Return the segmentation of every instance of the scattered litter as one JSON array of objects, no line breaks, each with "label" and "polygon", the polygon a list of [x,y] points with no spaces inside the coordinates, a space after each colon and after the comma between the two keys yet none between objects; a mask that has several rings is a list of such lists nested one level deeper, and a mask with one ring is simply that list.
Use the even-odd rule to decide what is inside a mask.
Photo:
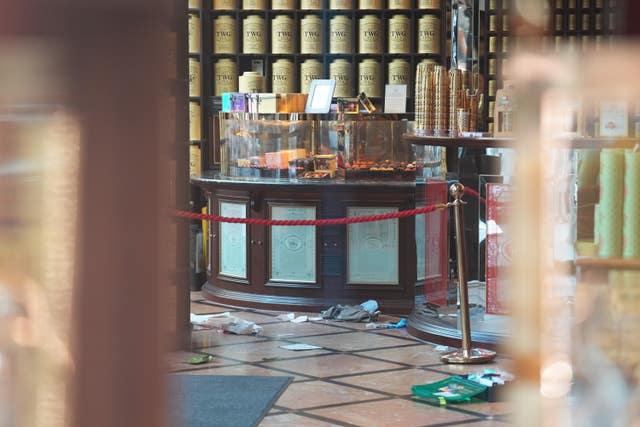
[{"label": "scattered litter", "polygon": [[293,323],[298,323],[307,322],[308,320],[308,316],[300,316],[290,321]]},{"label": "scattered litter", "polygon": [[282,338],[294,336],[294,334],[292,333],[285,333],[281,334],[277,334],[276,337],[277,338]]},{"label": "scattered litter", "polygon": [[320,349],[323,347],[307,344],[298,343],[296,344],[292,344],[280,346],[280,348],[286,349],[289,350],[298,351],[309,350]]},{"label": "scattered litter", "polygon": [[191,313],[190,318],[192,323],[196,325],[209,327],[236,334],[249,335],[262,335],[263,331],[262,327],[252,322],[233,316],[232,317],[228,311],[223,313],[207,315],[199,315]]},{"label": "scattered litter", "polygon": [[436,351],[442,352],[447,351],[449,351],[450,347],[443,345],[438,345],[433,349]]},{"label": "scattered litter", "polygon": [[500,401],[505,399],[505,386],[516,378],[514,375],[510,373],[502,371],[495,371],[491,369],[486,369],[480,372],[461,376],[463,378],[482,385],[486,387],[484,394],[478,397],[490,402]]},{"label": "scattered litter", "polygon": [[311,321],[320,321],[324,319],[321,317],[309,317],[308,320]]},{"label": "scattered litter", "polygon": [[454,376],[436,382],[422,385],[414,385],[412,388],[413,395],[421,398],[432,399],[436,399],[442,404],[442,398],[447,402],[458,402],[456,403],[470,402],[472,398],[481,394],[486,391],[486,387],[477,383],[458,376]]},{"label": "scattered litter", "polygon": [[272,357],[264,357],[263,356],[262,361],[277,361],[284,360],[284,358],[279,356],[276,356]]},{"label": "scattered litter", "polygon": [[356,306],[342,305],[336,305],[320,313],[323,319],[332,319],[342,321],[365,322],[371,322],[377,320],[380,313],[379,311],[371,312],[363,309],[360,305]]},{"label": "scattered litter", "polygon": [[294,320],[295,316],[295,313],[284,313],[277,316],[276,317],[277,320],[286,321],[290,321]]},{"label": "scattered litter", "polygon": [[402,319],[396,323],[369,323],[366,325],[366,329],[399,329],[405,327],[407,322],[406,319]]},{"label": "scattered litter", "polygon": [[373,313],[377,311],[379,307],[377,301],[373,300],[369,300],[364,302],[359,305],[362,309],[370,313]]},{"label": "scattered litter", "polygon": [[211,361],[215,358],[211,355],[202,355],[198,356],[195,356],[188,359],[183,362],[185,363],[195,365],[206,363]]}]

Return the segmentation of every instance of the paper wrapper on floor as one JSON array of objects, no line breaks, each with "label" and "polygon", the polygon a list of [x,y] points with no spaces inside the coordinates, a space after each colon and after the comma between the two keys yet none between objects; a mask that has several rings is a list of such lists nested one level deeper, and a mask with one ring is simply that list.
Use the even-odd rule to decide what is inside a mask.
[{"label": "paper wrapper on floor", "polygon": [[640,152],[636,152],[628,150],[625,153],[624,197],[623,208],[623,258],[640,258]]},{"label": "paper wrapper on floor", "polygon": [[623,198],[624,176],[624,150],[616,149],[603,149],[600,155],[600,187],[599,220],[598,226],[599,230],[599,256],[606,258],[622,257],[622,220]]}]

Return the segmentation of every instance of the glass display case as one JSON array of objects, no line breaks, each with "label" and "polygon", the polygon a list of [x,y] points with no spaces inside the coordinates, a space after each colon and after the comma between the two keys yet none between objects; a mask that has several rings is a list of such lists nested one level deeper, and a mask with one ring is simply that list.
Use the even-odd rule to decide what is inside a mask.
[{"label": "glass display case", "polygon": [[375,116],[357,116],[341,115],[319,119],[313,116],[301,114],[220,113],[221,174],[228,177],[263,178],[372,180],[389,180],[412,181],[417,178],[441,176],[441,149],[401,143],[399,136],[413,130],[413,121],[388,118],[383,115]]}]

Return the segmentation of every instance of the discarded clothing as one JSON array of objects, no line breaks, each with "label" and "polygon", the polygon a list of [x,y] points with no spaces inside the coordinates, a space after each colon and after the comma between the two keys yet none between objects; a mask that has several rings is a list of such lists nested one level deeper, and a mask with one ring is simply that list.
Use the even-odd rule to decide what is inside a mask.
[{"label": "discarded clothing", "polygon": [[377,319],[381,311],[370,312],[364,309],[360,306],[340,305],[336,305],[320,313],[323,319],[330,319],[342,321],[363,322],[371,322],[377,320]]}]

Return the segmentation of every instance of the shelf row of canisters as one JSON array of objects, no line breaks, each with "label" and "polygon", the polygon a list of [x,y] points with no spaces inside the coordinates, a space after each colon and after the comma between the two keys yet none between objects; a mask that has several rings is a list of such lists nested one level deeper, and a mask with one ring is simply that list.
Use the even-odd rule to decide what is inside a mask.
[{"label": "shelf row of canisters", "polygon": [[[414,53],[440,55],[440,19],[438,15],[426,14],[418,18],[415,41],[410,17],[403,15],[393,15],[384,26],[381,18],[374,15],[364,15],[358,21],[357,29],[354,28],[351,18],[344,15],[338,15],[331,18],[328,25],[327,49],[325,53],[324,23],[322,18],[316,15],[307,15],[301,18],[297,29],[294,18],[287,15],[276,15],[269,21],[258,15],[250,15],[243,18],[241,33],[239,33],[236,19],[229,15],[221,15],[213,20],[213,54],[235,55],[240,53],[261,55],[268,54],[351,54],[355,53],[366,54],[407,54]],[[189,15],[189,53],[201,53],[200,18],[195,15]],[[411,43],[415,43],[414,50]]]}]

